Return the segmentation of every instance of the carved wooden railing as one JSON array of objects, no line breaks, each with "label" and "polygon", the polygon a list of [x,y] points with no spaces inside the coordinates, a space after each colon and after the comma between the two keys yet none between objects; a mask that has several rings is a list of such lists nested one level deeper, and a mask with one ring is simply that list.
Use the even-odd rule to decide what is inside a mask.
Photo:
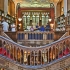
[{"label": "carved wooden railing", "polygon": [[11,40],[13,40],[4,32],[2,32],[2,36],[3,36]]},{"label": "carved wooden railing", "polygon": [[15,61],[24,66],[29,67],[33,67],[31,68],[35,67],[33,68],[38,67],[39,67],[39,68],[45,65],[45,66],[50,63],[54,61],[58,60],[64,56],[68,55],[69,53],[70,55],[70,43],[69,45],[70,41],[70,36],[68,36],[64,38],[59,40],[47,45],[38,47],[29,47],[20,45],[4,37],[0,36],[0,54],[5,56],[13,60],[14,61]]},{"label": "carved wooden railing", "polygon": [[53,41],[54,39],[54,32],[28,32],[18,31],[17,34],[17,42],[21,42],[26,41],[24,42],[29,41],[34,42],[32,41],[37,42],[48,42],[49,43]]},{"label": "carved wooden railing", "polygon": [[70,70],[70,61],[69,63],[70,59],[70,54],[66,56],[59,59],[57,59],[57,60],[47,64],[48,65],[44,65],[38,66],[40,65],[36,66],[31,67],[33,66],[25,66],[27,65],[24,66],[18,63],[17,62],[10,59],[5,56],[0,55],[0,69],[2,70],[6,69],[4,70]]},{"label": "carved wooden railing", "polygon": [[60,39],[64,38],[65,37],[69,36],[69,31],[67,31]]}]

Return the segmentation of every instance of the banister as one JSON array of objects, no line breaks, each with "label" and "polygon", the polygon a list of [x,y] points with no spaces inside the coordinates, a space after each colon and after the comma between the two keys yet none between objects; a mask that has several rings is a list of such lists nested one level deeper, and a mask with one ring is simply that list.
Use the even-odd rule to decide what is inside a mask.
[{"label": "banister", "polygon": [[63,37],[69,36],[69,31],[65,33],[60,39],[65,38]]},{"label": "banister", "polygon": [[70,36],[68,36],[64,38],[58,40],[46,45],[38,47],[32,47],[24,46],[23,44],[23,46],[19,44],[18,44],[15,42],[6,38],[2,36],[0,36],[0,39],[7,40],[5,41],[12,42],[10,43],[18,46],[20,46],[20,48],[23,47],[21,48],[32,49],[30,48],[34,49],[38,48],[36,49],[47,48],[49,46],[50,48],[50,46],[55,44],[56,42],[58,45],[58,41],[59,42],[66,39],[70,38]]},{"label": "banister", "polygon": [[[47,64],[55,60],[67,55],[70,53],[70,51],[69,46],[70,48],[69,44],[70,40],[70,36],[68,36],[59,40],[44,46],[38,47],[29,47],[20,45],[4,37],[0,36],[0,39],[2,42],[3,47],[1,48],[3,52],[4,51],[6,53],[1,52],[3,56],[4,55],[8,57],[8,58],[13,59],[13,60],[22,64],[28,65],[31,66],[35,66]],[[3,43],[4,42],[6,43]]]},{"label": "banister", "polygon": [[6,33],[2,32],[2,36],[3,36],[11,40],[12,40]]},{"label": "banister", "polygon": [[22,42],[23,44],[24,40],[26,42],[27,40],[30,44],[31,41],[35,43],[37,42],[41,42],[40,41],[45,43],[49,43],[54,41],[54,32],[50,32],[52,31],[48,32],[44,31],[45,32],[35,32],[37,31],[31,32],[27,31],[25,32],[21,31],[17,31],[17,42]]},{"label": "banister", "polygon": [[[20,68],[23,68],[25,69],[28,70],[28,69],[35,69],[36,70],[36,69],[43,69],[44,68],[52,67],[53,68],[53,66],[52,65],[57,64],[58,65],[59,62],[59,65],[61,65],[61,63],[60,62],[65,61],[66,60],[67,61],[68,58],[70,58],[70,54],[66,56],[56,60],[56,61],[54,61],[46,65],[38,65],[38,66],[26,66],[26,65],[22,65],[22,64],[21,65],[15,61],[11,60],[10,58],[7,58],[6,56],[0,55],[0,58],[6,60],[7,62],[10,62],[10,64],[16,65],[15,66],[19,66]],[[70,67],[70,64],[66,64],[66,66],[65,67],[68,67],[68,66]],[[61,68],[58,68],[61,69]],[[57,67],[56,68],[57,69]],[[67,62],[66,62],[67,63]],[[51,69],[52,70],[52,69]]]}]

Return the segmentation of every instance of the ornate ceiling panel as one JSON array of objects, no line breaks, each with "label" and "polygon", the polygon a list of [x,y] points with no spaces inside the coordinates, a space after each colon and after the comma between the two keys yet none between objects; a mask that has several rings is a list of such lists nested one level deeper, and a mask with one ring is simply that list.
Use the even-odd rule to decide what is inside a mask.
[{"label": "ornate ceiling panel", "polygon": [[12,0],[16,3],[20,3],[20,7],[50,7],[50,3],[56,3],[60,0]]},{"label": "ornate ceiling panel", "polygon": [[30,1],[27,0],[25,2],[24,0],[22,4],[20,1],[20,6],[23,7],[50,7],[50,3],[45,0],[44,1],[42,0],[28,0]]}]

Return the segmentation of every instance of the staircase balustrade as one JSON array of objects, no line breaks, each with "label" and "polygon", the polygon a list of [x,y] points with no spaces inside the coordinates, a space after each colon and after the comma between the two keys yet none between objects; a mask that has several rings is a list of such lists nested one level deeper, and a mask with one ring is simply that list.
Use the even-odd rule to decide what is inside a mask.
[{"label": "staircase balustrade", "polygon": [[48,43],[53,42],[54,38],[54,32],[28,32],[18,31],[17,34],[17,42],[25,42],[23,41],[27,42],[25,41],[34,42],[32,41],[37,42],[41,42]]},{"label": "staircase balustrade", "polygon": [[69,54],[70,54],[70,36],[68,36],[62,39],[56,41],[44,46],[34,47],[23,46],[16,43],[2,36],[0,36],[0,54],[9,58],[12,60],[13,60],[23,65],[30,66],[41,66],[39,65],[43,66],[41,65],[46,65],[63,57]]},{"label": "staircase balustrade", "polygon": [[69,36],[69,31],[67,31],[63,36],[62,35],[60,39],[65,38],[63,37]]}]

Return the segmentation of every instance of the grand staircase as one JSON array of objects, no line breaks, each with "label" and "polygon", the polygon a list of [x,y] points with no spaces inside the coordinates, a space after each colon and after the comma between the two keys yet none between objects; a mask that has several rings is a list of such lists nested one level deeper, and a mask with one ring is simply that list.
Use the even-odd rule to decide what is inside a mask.
[{"label": "grand staircase", "polygon": [[[7,36],[7,35],[0,31],[1,32],[0,35],[0,69],[3,70],[70,70],[70,37],[68,32],[65,33],[61,38],[56,41],[53,41],[46,45],[47,44],[43,44],[42,46],[33,47],[25,46],[19,44],[15,42]],[[45,38],[47,34],[45,32],[45,34],[43,37],[42,34],[40,35],[42,36],[41,40],[41,42],[44,38],[46,43],[46,39]],[[36,38],[36,37],[33,37],[29,38],[31,37],[28,38],[30,42],[30,40],[31,38],[34,42],[34,38]],[[53,39],[51,35],[50,41],[52,39]],[[27,40],[27,36],[26,34],[26,38]],[[33,34],[35,36],[36,34],[35,35]]]}]

